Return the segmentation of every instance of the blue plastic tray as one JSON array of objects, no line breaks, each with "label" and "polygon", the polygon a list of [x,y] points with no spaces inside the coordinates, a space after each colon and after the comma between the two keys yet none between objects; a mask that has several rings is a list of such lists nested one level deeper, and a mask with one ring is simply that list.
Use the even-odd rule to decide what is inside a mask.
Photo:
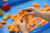
[{"label": "blue plastic tray", "polygon": [[[15,5],[12,3],[14,6],[13,6],[10,4],[12,6],[10,10],[6,12],[3,11],[3,15],[0,17],[0,21],[4,21],[3,20],[2,18],[6,15],[4,14],[9,13],[10,15],[17,14],[19,13],[17,12],[21,9],[23,9],[28,7],[32,7],[33,5],[33,3],[39,3],[40,7],[40,8],[44,8],[43,5],[44,3],[48,3],[46,4],[50,5],[50,0],[31,0],[31,1],[23,3],[22,3]],[[36,29],[32,31],[29,32],[31,33],[35,32],[33,33],[40,33],[38,32],[43,33],[48,33],[49,32],[50,33],[49,29],[50,31],[50,26],[49,26],[50,24],[49,23]],[[11,21],[11,18],[7,20],[5,25],[5,29],[1,28],[0,29],[1,32],[0,33],[9,33],[8,29],[7,24],[11,24],[9,25],[13,24],[14,21]],[[31,4],[28,3],[31,2]],[[18,9],[16,8],[19,7]],[[48,25],[49,27],[47,27]],[[8,2],[9,2],[9,1],[8,0]],[[6,1],[6,3],[7,3],[7,2]],[[0,6],[1,6],[1,5],[0,4]],[[22,8],[22,7],[23,7],[24,8]],[[42,29],[41,30],[41,28],[42,28]],[[45,29],[44,30],[44,28],[45,28]],[[48,28],[48,29],[47,30],[47,28]],[[39,29],[39,30],[38,31],[38,29]]]},{"label": "blue plastic tray", "polygon": [[50,22],[42,26],[40,26],[40,27],[35,29],[35,30],[30,31],[29,33],[50,33]]}]

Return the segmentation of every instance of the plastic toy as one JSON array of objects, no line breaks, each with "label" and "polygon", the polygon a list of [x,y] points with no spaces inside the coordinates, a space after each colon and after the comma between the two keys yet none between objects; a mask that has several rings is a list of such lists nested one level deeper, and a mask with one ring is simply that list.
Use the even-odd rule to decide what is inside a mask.
[{"label": "plastic toy", "polygon": [[27,27],[28,31],[33,30],[30,28],[34,27],[34,22],[30,22],[32,23],[29,23]]},{"label": "plastic toy", "polygon": [[3,20],[6,20],[10,18],[10,14],[6,14],[3,18]]},{"label": "plastic toy", "polygon": [[9,32],[11,33],[12,32],[17,32],[15,33],[19,32],[19,28],[18,30],[17,25],[15,21],[12,25],[7,24],[9,25],[7,25],[8,27]]},{"label": "plastic toy", "polygon": [[19,20],[22,22],[25,15],[25,12],[24,14],[17,18],[21,19]]},{"label": "plastic toy", "polygon": [[29,24],[28,16],[25,16],[27,24],[28,22]]},{"label": "plastic toy", "polygon": [[36,20],[35,22],[36,28],[40,27],[39,26]]},{"label": "plastic toy", "polygon": [[0,16],[3,14],[1,8],[0,10]]},{"label": "plastic toy", "polygon": [[[11,27],[13,28],[9,29],[9,32],[12,33],[10,32],[14,32],[18,33],[19,31],[17,27]],[[14,29],[14,30],[13,31],[13,29]]]},{"label": "plastic toy", "polygon": [[10,9],[10,5],[7,3],[3,5],[2,4],[2,8],[5,12],[9,10]]},{"label": "plastic toy", "polygon": [[50,6],[49,6],[45,8],[44,7],[44,11],[50,11]]},{"label": "plastic toy", "polygon": [[34,17],[32,15],[28,15],[28,19],[30,19]]},{"label": "plastic toy", "polygon": [[50,11],[50,6],[48,4],[44,4],[44,8],[45,6],[44,11]]},{"label": "plastic toy", "polygon": [[[18,31],[18,29],[14,27],[10,29],[9,30],[10,33],[12,32],[16,32],[17,33]],[[14,29],[14,30],[13,31],[13,29]]]},{"label": "plastic toy", "polygon": [[23,10],[19,10],[19,14],[23,14],[24,13]]},{"label": "plastic toy", "polygon": [[38,3],[34,3],[33,6],[35,8],[39,9],[41,11],[50,11],[50,7],[46,2],[44,5],[45,8],[44,9],[40,8]]},{"label": "plastic toy", "polygon": [[48,7],[48,4],[46,3],[45,2],[44,7]]},{"label": "plastic toy", "polygon": [[17,16],[17,14],[15,14],[11,16],[11,20],[14,20]]},{"label": "plastic toy", "polygon": [[34,2],[33,7],[35,7],[39,8],[39,4],[38,3],[35,3]]},{"label": "plastic toy", "polygon": [[2,24],[0,24],[0,28],[3,27],[3,28],[6,27]]},{"label": "plastic toy", "polygon": [[1,21],[0,24],[0,28],[4,27],[2,28],[6,27],[3,25],[7,23],[5,21]]},{"label": "plastic toy", "polygon": [[29,27],[34,26],[35,23],[34,22],[30,22],[28,26],[31,26]]},{"label": "plastic toy", "polygon": [[6,24],[6,22],[5,21],[1,21],[0,24]]}]

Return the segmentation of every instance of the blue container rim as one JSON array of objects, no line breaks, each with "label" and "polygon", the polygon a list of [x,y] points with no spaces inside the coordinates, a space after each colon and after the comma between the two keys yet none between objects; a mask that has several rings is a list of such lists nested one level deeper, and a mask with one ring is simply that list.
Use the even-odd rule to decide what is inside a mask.
[{"label": "blue container rim", "polygon": [[42,26],[40,26],[40,27],[33,30],[28,33],[32,33],[30,32],[35,33],[43,31],[47,29],[48,28],[50,28],[50,22]]}]

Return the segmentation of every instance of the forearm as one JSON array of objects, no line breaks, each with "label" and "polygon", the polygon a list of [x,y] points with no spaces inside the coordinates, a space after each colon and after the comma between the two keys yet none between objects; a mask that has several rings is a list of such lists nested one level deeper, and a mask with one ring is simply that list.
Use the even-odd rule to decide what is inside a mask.
[{"label": "forearm", "polygon": [[50,12],[44,11],[37,11],[35,14],[36,17],[40,17],[50,22]]}]

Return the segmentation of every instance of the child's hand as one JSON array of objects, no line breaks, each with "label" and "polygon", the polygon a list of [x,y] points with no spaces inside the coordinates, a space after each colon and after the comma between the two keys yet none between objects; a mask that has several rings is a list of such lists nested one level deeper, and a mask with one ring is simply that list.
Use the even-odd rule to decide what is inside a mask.
[{"label": "child's hand", "polygon": [[[35,8],[31,7],[29,7],[23,10],[30,10],[25,14],[27,15],[32,14],[30,15],[34,15],[35,11]],[[30,12],[29,13],[29,11],[30,11]]]},{"label": "child's hand", "polygon": [[31,14],[36,17],[40,17],[50,22],[50,12],[44,11],[40,11],[36,8],[30,7],[25,9],[26,10],[31,10],[31,12],[27,12],[26,15]]},{"label": "child's hand", "polygon": [[26,22],[24,17],[23,22],[22,24],[21,22],[18,18],[18,23],[17,23],[20,31],[23,33],[28,33],[27,28]]}]

